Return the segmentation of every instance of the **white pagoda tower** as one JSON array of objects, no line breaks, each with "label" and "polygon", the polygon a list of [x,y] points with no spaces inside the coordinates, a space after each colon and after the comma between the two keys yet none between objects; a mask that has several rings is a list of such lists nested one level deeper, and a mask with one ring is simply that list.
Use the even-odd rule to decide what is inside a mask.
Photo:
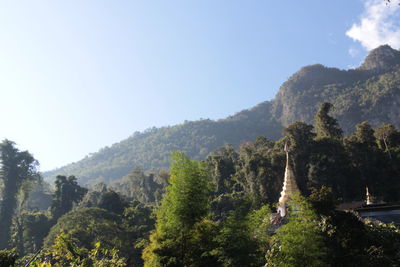
[{"label": "white pagoda tower", "polygon": [[283,186],[279,200],[277,211],[281,217],[285,217],[287,212],[287,202],[292,198],[290,197],[294,194],[300,194],[300,191],[297,185],[293,169],[290,160],[289,150],[286,142],[284,150],[286,153],[286,164],[284,180]]}]

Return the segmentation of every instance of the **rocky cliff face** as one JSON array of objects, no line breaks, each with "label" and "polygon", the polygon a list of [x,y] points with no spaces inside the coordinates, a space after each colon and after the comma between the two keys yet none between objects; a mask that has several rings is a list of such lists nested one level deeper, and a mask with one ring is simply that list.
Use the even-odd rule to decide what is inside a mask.
[{"label": "rocky cliff face", "polygon": [[366,70],[376,72],[384,72],[392,70],[395,66],[400,64],[400,52],[394,49],[387,45],[383,45],[371,51],[366,58],[364,62],[359,68],[361,70]]},{"label": "rocky cliff face", "polygon": [[359,68],[352,70],[341,70],[334,68],[328,68],[321,65],[313,65],[304,67],[290,77],[281,87],[273,103],[271,114],[284,126],[298,120],[313,123],[314,117],[320,103],[327,101],[333,103],[335,107],[333,113],[339,120],[346,134],[353,131],[356,124],[367,119],[372,125],[377,126],[382,123],[392,123],[399,127],[400,123],[398,100],[400,96],[400,52],[385,45],[371,51]]}]

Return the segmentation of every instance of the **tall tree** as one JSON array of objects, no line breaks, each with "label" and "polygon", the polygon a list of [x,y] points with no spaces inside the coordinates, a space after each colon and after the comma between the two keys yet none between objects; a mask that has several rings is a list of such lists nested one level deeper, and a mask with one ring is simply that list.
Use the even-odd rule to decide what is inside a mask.
[{"label": "tall tree", "polygon": [[367,121],[365,121],[356,125],[356,131],[354,134],[355,137],[358,142],[363,144],[369,147],[375,147],[376,145],[376,139],[374,135],[374,131],[371,126]]},{"label": "tall tree", "polygon": [[276,192],[281,186],[281,182],[277,179],[275,179],[276,175],[275,167],[280,165],[277,163],[272,163],[272,152],[274,143],[263,137],[258,137],[254,143],[249,142],[242,145],[239,150],[239,159],[234,177],[240,184],[252,200],[255,207],[259,207],[264,204],[274,202],[278,196]]},{"label": "tall tree", "polygon": [[28,151],[20,151],[15,147],[15,143],[7,139],[0,143],[0,159],[1,161],[0,176],[3,182],[3,191],[2,193],[3,199],[0,205],[0,249],[7,247],[10,240],[10,231],[12,220],[17,204],[17,196],[24,182],[30,180],[40,180],[40,176],[37,170],[38,163]]},{"label": "tall tree", "polygon": [[[332,188],[335,196],[346,199],[352,199],[355,195],[353,190],[358,187],[353,186],[355,182],[351,170],[344,146],[338,139],[326,137],[324,138],[318,138],[315,142],[313,150],[308,160],[308,186],[310,187],[319,188],[324,185]],[[360,187],[364,189],[364,186]]]},{"label": "tall tree", "polygon": [[387,152],[390,158],[392,158],[391,153],[391,149],[396,146],[400,145],[400,132],[396,130],[395,126],[391,124],[382,124],[380,127],[376,128],[374,134],[378,142],[379,147]]},{"label": "tall tree", "polygon": [[87,189],[78,185],[76,176],[70,176],[67,178],[66,176],[58,175],[55,182],[56,188],[54,195],[53,200],[51,207],[51,212],[52,216],[55,221],[60,217],[72,209],[74,204],[76,204],[81,201],[84,196],[87,192]]},{"label": "tall tree", "polygon": [[316,115],[315,120],[315,125],[317,136],[318,137],[325,137],[336,138],[340,139],[342,137],[343,133],[343,132],[339,125],[337,120],[329,115],[329,113],[333,106],[331,103],[325,102],[326,103],[322,103]]},{"label": "tall tree", "polygon": [[210,193],[209,176],[209,172],[205,164],[202,162],[191,160],[182,153],[174,152],[172,155],[172,160],[170,184],[158,210],[156,215],[157,219],[156,229],[150,237],[150,243],[145,249],[144,254],[145,266],[193,266],[188,264],[192,261],[196,246],[192,243],[190,233],[195,230],[195,225],[204,219],[209,210],[209,202],[208,198]]},{"label": "tall tree", "polygon": [[145,174],[143,170],[139,167],[135,167],[128,175],[126,178],[129,186],[129,196],[143,203],[148,203],[155,202],[155,192],[163,187],[155,181],[155,174],[153,173]]},{"label": "tall tree", "polygon": [[210,169],[211,175],[212,180],[215,188],[215,193],[218,194],[227,193],[231,192],[234,186],[235,182],[233,179],[233,176],[235,172],[235,166],[237,163],[239,155],[238,154],[231,145],[226,145],[219,148],[212,152],[206,159],[206,161]]},{"label": "tall tree", "polygon": [[[288,127],[284,129],[284,132],[287,136],[285,142],[288,141],[291,154],[292,165],[293,165],[296,178],[299,188],[303,193],[308,193],[307,182],[307,174],[309,161],[314,144],[314,140],[315,134],[313,131],[313,126],[305,123],[297,121],[298,122],[291,123]],[[279,148],[283,150],[283,143],[281,143]]]}]

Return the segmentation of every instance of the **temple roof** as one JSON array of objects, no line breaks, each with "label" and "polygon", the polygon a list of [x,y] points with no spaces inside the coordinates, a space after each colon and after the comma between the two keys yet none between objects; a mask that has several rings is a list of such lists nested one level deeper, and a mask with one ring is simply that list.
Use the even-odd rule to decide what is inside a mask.
[{"label": "temple roof", "polygon": [[355,209],[354,211],[355,211],[363,218],[368,218],[386,223],[393,223],[397,225],[400,225],[400,205],[375,204],[371,205],[365,206]]}]

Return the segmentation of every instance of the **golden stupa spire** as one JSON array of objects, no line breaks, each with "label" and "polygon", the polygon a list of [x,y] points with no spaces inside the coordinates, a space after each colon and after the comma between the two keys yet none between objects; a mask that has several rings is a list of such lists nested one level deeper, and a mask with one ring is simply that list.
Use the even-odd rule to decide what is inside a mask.
[{"label": "golden stupa spire", "polygon": [[367,186],[366,187],[366,204],[369,205],[374,204],[373,201],[372,195],[369,193],[369,190]]},{"label": "golden stupa spire", "polygon": [[284,206],[287,201],[289,200],[292,195],[296,193],[300,193],[300,192],[296,183],[296,181],[292,167],[290,163],[289,149],[287,143],[285,143],[284,151],[286,152],[286,164],[284,180],[283,186],[279,200],[279,206]]}]

